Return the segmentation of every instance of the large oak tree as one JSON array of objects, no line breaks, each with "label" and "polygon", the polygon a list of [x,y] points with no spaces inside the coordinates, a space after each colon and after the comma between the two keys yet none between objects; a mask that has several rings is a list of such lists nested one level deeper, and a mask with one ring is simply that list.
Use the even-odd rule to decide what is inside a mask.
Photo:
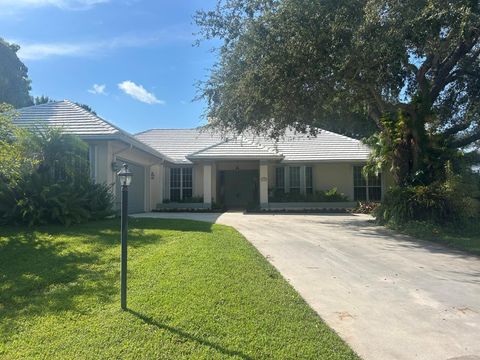
[{"label": "large oak tree", "polygon": [[20,48],[17,44],[11,44],[0,38],[0,103],[6,103],[12,105],[17,108],[33,105],[33,101],[29,94],[30,88],[30,81],[28,77],[28,69],[21,61],[16,54]]},{"label": "large oak tree", "polygon": [[419,174],[424,174],[424,182],[439,176],[446,161],[460,150],[469,151],[480,143],[480,6],[477,0],[220,0],[214,10],[198,12],[195,19],[203,39],[220,39],[219,60],[207,81],[201,84],[201,95],[209,102],[206,114],[214,126],[225,131],[243,132],[247,130],[279,137],[289,125],[304,133],[318,127],[360,138],[377,133],[370,141],[380,166],[388,163],[398,184],[410,183]]}]

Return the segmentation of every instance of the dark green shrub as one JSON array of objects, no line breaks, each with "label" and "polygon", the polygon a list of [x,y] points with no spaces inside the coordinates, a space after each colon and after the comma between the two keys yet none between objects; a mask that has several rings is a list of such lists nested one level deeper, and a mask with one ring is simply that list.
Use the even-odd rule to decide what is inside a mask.
[{"label": "dark green shrub", "polygon": [[164,198],[163,203],[167,204],[168,203],[203,203],[204,199],[203,196],[194,196],[190,197],[186,197],[182,199],[176,200],[174,201],[169,199],[165,199]]},{"label": "dark green shrub", "polygon": [[274,189],[270,191],[269,201],[274,202],[343,202],[348,201],[348,197],[338,191],[335,187],[331,189],[326,191],[316,191],[310,194],[304,194],[292,192],[286,193],[281,189]]},{"label": "dark green shrub", "polygon": [[42,225],[55,223],[68,226],[72,224],[85,222],[91,219],[100,219],[112,214],[112,194],[107,186],[88,182],[74,184],[66,181],[54,181],[43,173],[36,172],[21,179],[14,188],[10,188],[4,184],[0,189],[0,203],[8,205],[0,207],[0,219],[1,223],[35,225]]},{"label": "dark green shrub", "polygon": [[426,221],[438,224],[460,224],[468,221],[478,216],[478,209],[474,199],[469,196],[465,189],[460,187],[460,184],[450,180],[442,183],[434,183],[428,186],[418,186],[396,187],[392,188],[387,192],[381,205],[373,212],[380,223],[386,223],[396,225],[401,225],[411,221]]},{"label": "dark green shrub", "polygon": [[88,182],[85,188],[85,192],[87,196],[87,200],[86,207],[89,212],[89,219],[95,220],[99,220],[114,214],[113,207],[113,203],[114,199],[113,194],[111,190],[111,186],[104,184],[96,184],[92,182]]},{"label": "dark green shrub", "polygon": [[27,170],[23,171],[12,181],[5,177],[0,177],[0,224],[26,224],[30,226],[55,223],[66,225],[83,222],[93,219],[100,219],[112,214],[112,191],[107,185],[95,184],[90,180],[88,169],[88,146],[76,136],[63,134],[58,130],[52,129],[45,129],[37,135],[32,135],[32,146],[27,155],[38,159],[38,163]]}]

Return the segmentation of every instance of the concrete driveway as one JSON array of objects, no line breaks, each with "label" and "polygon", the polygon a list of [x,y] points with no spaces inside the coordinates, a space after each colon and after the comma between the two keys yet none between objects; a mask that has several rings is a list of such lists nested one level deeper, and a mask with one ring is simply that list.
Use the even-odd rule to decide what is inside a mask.
[{"label": "concrete driveway", "polygon": [[458,359],[480,359],[480,258],[457,252],[425,242],[412,241],[407,237],[396,235],[372,224],[369,216],[338,215],[245,215],[240,213],[202,214],[154,213],[142,215],[155,217],[184,218],[214,222],[233,226],[245,236],[283,275],[321,317],[364,359],[423,359],[427,360]]}]

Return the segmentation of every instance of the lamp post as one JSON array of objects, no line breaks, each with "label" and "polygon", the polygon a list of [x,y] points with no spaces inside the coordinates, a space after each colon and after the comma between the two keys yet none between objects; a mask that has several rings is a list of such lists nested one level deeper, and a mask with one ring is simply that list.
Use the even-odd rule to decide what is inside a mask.
[{"label": "lamp post", "polygon": [[127,306],[127,237],[128,215],[128,187],[131,182],[133,174],[129,171],[127,164],[124,164],[121,170],[117,174],[120,180],[121,190],[122,195],[121,196],[121,306],[122,310],[126,310]]}]

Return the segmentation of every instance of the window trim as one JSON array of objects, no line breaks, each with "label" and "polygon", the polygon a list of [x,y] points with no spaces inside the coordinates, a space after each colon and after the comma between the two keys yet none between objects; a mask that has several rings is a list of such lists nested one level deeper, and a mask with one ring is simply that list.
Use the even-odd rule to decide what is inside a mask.
[{"label": "window trim", "polygon": [[[380,200],[372,200],[375,201],[381,201],[383,197],[383,177],[381,172],[377,175],[380,179],[380,184],[378,185],[370,185],[369,182],[369,176],[365,177],[362,172],[364,165],[354,165],[353,168],[352,172],[353,180],[353,189],[354,201],[363,201],[370,202],[370,191],[368,190],[375,188],[379,188],[380,190]],[[360,173],[363,178],[366,184],[361,186],[355,185],[355,172],[359,167],[360,169]],[[355,189],[359,189],[357,188],[365,189],[365,200],[356,200],[355,197]]]},{"label": "window trim", "polygon": [[[282,189],[283,192],[285,192],[286,184],[285,180],[286,168],[285,166],[275,166],[274,175],[275,173],[275,180],[274,185],[275,183],[275,189]],[[280,187],[278,181],[280,177],[282,177],[281,184],[281,186]],[[279,175],[279,171],[277,170],[282,170],[280,176]]]},{"label": "window trim", "polygon": [[[170,200],[172,199],[172,190],[179,190],[180,194],[180,198],[179,201],[182,201],[184,198],[184,190],[191,190],[191,197],[193,197],[194,181],[194,170],[193,166],[179,166],[177,167],[170,167],[169,170],[169,180],[168,178],[169,191],[168,195]],[[172,170],[176,170],[177,169],[181,170],[180,171],[179,178],[179,186],[176,186],[172,187]],[[184,170],[186,169],[190,169],[191,173],[191,186],[189,187],[184,186]],[[174,200],[177,201],[179,200]]]},{"label": "window trim", "polygon": [[[312,164],[305,165],[295,164],[290,165],[286,164],[287,165],[279,165],[275,166],[274,170],[275,180],[275,189],[277,190],[281,189],[284,193],[288,193],[292,192],[291,182],[291,178],[290,176],[291,172],[291,168],[299,168],[299,186],[292,189],[297,190],[298,188],[298,192],[302,194],[307,194],[315,192],[314,169],[314,165]],[[277,179],[277,169],[283,168],[283,174],[284,178],[283,182],[283,186],[278,187]],[[307,168],[311,168],[311,186],[307,187]],[[308,190],[312,190],[309,192]]]},{"label": "window trim", "polygon": [[[289,169],[289,177],[288,192],[292,192],[292,189],[296,190],[294,191],[296,192],[298,188],[298,193],[302,193],[302,177],[301,172],[302,167],[300,166],[290,166]],[[291,173],[292,168],[298,169],[298,186],[292,187],[292,171]]]},{"label": "window trim", "polygon": [[[305,194],[313,194],[314,190],[314,177],[313,166],[303,166],[305,174],[304,178],[305,186]],[[307,186],[307,168],[311,169],[310,172],[311,183],[310,185],[312,186]],[[311,189],[310,193],[309,190],[309,189]]]}]

